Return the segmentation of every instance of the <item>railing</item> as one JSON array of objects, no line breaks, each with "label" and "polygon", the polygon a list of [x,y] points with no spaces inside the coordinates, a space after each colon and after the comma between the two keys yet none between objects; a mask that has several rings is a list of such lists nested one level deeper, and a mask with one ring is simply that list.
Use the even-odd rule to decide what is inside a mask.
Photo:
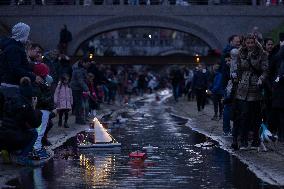
[{"label": "railing", "polygon": [[21,5],[36,5],[40,6],[47,5],[80,5],[84,6],[101,5],[178,5],[182,6],[201,5],[264,5],[268,6],[277,5],[284,5],[282,0],[0,0],[0,6],[8,5],[12,6]]}]

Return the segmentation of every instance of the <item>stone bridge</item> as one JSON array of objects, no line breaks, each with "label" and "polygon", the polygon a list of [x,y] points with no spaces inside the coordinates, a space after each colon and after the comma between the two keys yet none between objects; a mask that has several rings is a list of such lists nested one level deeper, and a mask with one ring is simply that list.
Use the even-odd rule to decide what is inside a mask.
[{"label": "stone bridge", "polygon": [[180,6],[159,5],[147,6],[115,5],[104,5],[84,6],[78,5],[44,6],[31,5],[27,6],[0,6],[0,24],[10,27],[16,23],[21,21],[31,25],[31,39],[36,42],[40,43],[45,49],[54,49],[58,43],[60,30],[65,23],[73,35],[73,40],[70,45],[69,53],[74,54],[81,43],[95,35],[109,31],[129,27],[156,27],[167,28],[185,32],[195,35],[207,43],[212,49],[221,49],[227,42],[227,38],[233,34],[242,34],[250,32],[254,26],[258,26],[260,31],[264,33],[268,33],[273,29],[281,25],[284,21],[284,10],[282,6],[267,7],[263,6],[225,6],[227,5],[213,6],[208,5]]}]

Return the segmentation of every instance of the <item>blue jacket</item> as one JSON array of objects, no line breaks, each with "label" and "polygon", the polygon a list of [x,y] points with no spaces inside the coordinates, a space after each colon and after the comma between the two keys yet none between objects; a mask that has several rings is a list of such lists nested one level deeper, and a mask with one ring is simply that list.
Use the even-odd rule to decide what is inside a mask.
[{"label": "blue jacket", "polygon": [[213,84],[212,85],[210,89],[213,94],[219,94],[223,95],[224,93],[223,81],[223,77],[221,72],[217,72],[214,78]]}]

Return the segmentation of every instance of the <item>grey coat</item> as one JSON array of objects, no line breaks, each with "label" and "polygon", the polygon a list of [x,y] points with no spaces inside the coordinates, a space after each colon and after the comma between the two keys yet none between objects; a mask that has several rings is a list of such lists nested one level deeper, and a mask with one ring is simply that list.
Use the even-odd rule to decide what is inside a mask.
[{"label": "grey coat", "polygon": [[77,67],[75,68],[74,69],[72,74],[72,78],[70,84],[72,90],[79,91],[89,91],[87,84],[87,73],[86,69],[85,69],[82,67]]}]

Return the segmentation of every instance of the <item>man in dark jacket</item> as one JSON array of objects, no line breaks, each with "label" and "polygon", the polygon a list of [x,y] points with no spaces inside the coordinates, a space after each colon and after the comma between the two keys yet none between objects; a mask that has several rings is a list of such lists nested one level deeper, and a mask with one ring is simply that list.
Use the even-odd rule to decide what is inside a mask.
[{"label": "man in dark jacket", "polygon": [[3,50],[4,55],[3,59],[1,63],[0,62],[2,71],[3,69],[3,75],[2,73],[1,80],[2,84],[19,85],[19,82],[22,77],[29,77],[33,83],[35,81],[39,83],[42,82],[42,79],[34,74],[32,72],[29,62],[28,62],[26,53],[25,48],[25,43],[27,42],[30,30],[29,26],[23,23],[18,23],[13,27],[12,31],[12,35],[11,39],[8,40]]},{"label": "man in dark jacket", "polygon": [[170,75],[171,83],[172,83],[173,95],[176,102],[178,102],[178,98],[180,95],[180,83],[182,82],[183,78],[183,74],[182,74],[180,69],[179,68],[175,68],[171,71]]},{"label": "man in dark jacket", "polygon": [[197,105],[198,111],[199,111],[203,110],[205,106],[206,96],[206,90],[208,87],[208,80],[209,76],[207,71],[204,65],[200,64],[198,67],[198,68],[194,74],[192,85],[192,89],[193,89],[196,95],[197,101]]},{"label": "man in dark jacket", "polygon": [[90,95],[90,93],[89,89],[87,85],[87,70],[90,65],[88,62],[79,61],[76,66],[76,63],[73,68],[72,78],[70,83],[72,91],[73,97],[75,117],[75,123],[83,125],[86,124],[84,116],[83,101],[83,92],[88,95]]},{"label": "man in dark jacket", "polygon": [[[32,72],[31,67],[27,59],[27,56],[25,50],[25,43],[27,42],[30,30],[29,26],[23,23],[17,23],[12,29],[12,37],[6,40],[5,39],[5,44],[1,47],[2,55],[1,53],[0,68],[1,72],[0,77],[1,85],[0,94],[4,99],[3,93],[7,94],[6,90],[16,96],[19,95],[19,82],[22,77],[28,77],[32,82],[41,83],[44,81],[41,78],[36,76]],[[3,107],[0,107],[1,113]]]},{"label": "man in dark jacket", "polygon": [[64,25],[64,26],[60,33],[60,37],[59,46],[60,46],[61,52],[62,53],[66,54],[68,46],[68,43],[72,41],[72,35],[70,31],[68,30],[66,25]]}]

